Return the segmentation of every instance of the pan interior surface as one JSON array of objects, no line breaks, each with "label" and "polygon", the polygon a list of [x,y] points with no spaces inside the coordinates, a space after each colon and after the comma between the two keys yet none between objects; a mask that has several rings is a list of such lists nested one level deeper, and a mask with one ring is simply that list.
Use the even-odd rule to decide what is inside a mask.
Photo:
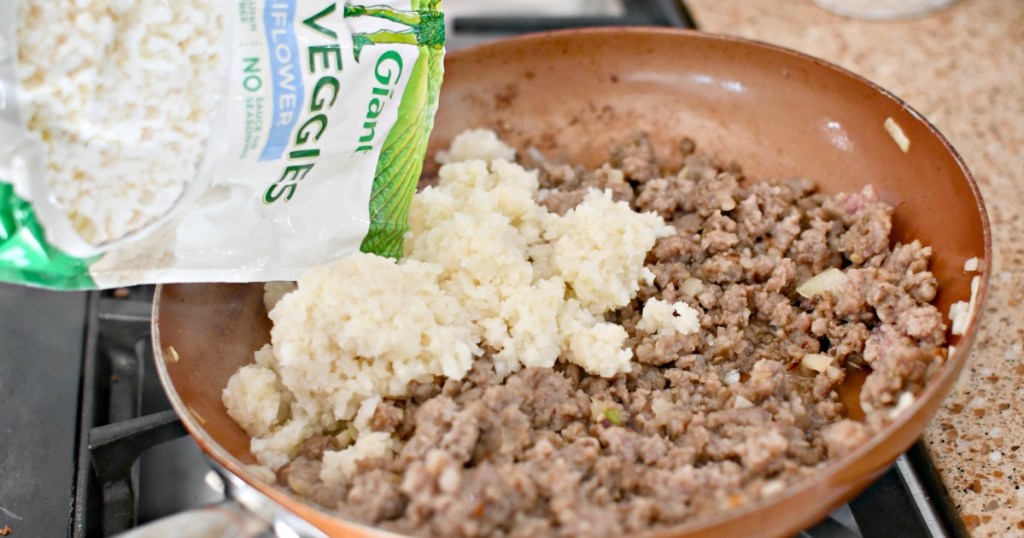
[{"label": "pan interior surface", "polygon": [[[858,190],[870,183],[882,199],[895,207],[893,237],[902,243],[917,239],[935,249],[931,267],[941,289],[935,304],[944,314],[952,303],[970,299],[972,275],[963,273],[964,261],[979,257],[982,280],[977,293],[979,306],[985,294],[990,255],[988,224],[975,184],[957,155],[936,130],[903,103],[868,82],[821,61],[777,48],[738,39],[681,31],[642,29],[602,29],[537,35],[450,53],[429,155],[448,145],[457,133],[470,128],[491,128],[520,152],[535,149],[550,159],[599,166],[612,145],[645,130],[656,149],[671,147],[690,136],[700,150],[741,165],[748,179],[810,178],[826,193]],[[253,352],[269,341],[269,322],[262,303],[262,285],[189,284],[161,286],[154,319],[157,357],[174,404],[203,448],[228,468],[332,535],[369,536],[373,531],[339,519],[255,478],[244,466],[253,462],[247,434],[227,416],[220,394],[234,370],[253,361]],[[860,491],[917,438],[948,392],[965,361],[979,322],[975,314],[964,336],[951,340],[958,350],[909,409],[901,417],[859,450],[824,469],[818,477],[767,500],[656,534],[667,536],[785,536],[808,526]],[[904,149],[885,128],[886,121],[894,122],[910,144]],[[428,160],[427,176],[437,170]]]}]

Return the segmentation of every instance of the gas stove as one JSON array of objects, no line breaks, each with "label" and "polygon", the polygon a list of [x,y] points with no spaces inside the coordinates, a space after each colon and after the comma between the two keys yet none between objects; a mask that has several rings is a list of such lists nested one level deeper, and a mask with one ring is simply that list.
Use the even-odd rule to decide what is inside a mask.
[{"label": "gas stove", "polygon": [[[149,327],[153,287],[82,293],[59,293],[0,285],[0,340],[4,345],[0,368],[0,535],[32,537],[68,536],[86,538],[114,535],[142,523],[223,500],[225,485],[180,424],[165,397],[154,370]],[[813,538],[936,537],[967,535],[921,443],[899,459],[870,489],[800,536]],[[696,27],[684,5],[673,0],[520,0],[503,2],[500,13],[493,4],[469,0],[446,0],[450,49],[526,32],[586,26],[633,25]]]}]

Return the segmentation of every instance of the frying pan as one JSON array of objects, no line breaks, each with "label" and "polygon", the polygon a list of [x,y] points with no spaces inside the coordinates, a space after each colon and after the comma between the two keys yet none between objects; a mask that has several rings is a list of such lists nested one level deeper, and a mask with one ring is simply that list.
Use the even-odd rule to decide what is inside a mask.
[{"label": "frying pan", "polygon": [[[450,53],[429,154],[447,145],[456,134],[468,128],[489,127],[521,151],[535,147],[545,155],[591,166],[601,165],[612,144],[641,129],[649,133],[656,148],[666,148],[689,135],[703,151],[743,165],[746,176],[756,179],[802,176],[815,180],[824,192],[854,191],[870,182],[880,197],[895,207],[893,234],[896,241],[918,239],[935,248],[931,268],[941,286],[935,304],[944,313],[954,301],[970,301],[972,275],[962,270],[966,259],[980,259],[974,309],[964,335],[950,337],[957,350],[911,406],[877,436],[811,478],[765,500],[652,534],[665,537],[784,536],[810,526],[867,486],[915,441],[952,387],[976,337],[991,263],[990,229],[977,186],[955,150],[924,118],[888,92],[855,75],[820,60],[780,48],[741,39],[685,31],[637,28],[580,30],[532,35]],[[240,503],[291,535],[380,536],[388,535],[340,518],[258,478],[250,469],[249,436],[227,416],[220,394],[232,372],[253,360],[253,352],[267,342],[269,327],[260,284],[185,284],[161,286],[154,301],[153,336],[159,374],[171,401],[192,436],[229,478]],[[237,536],[247,520],[237,506],[220,508],[218,524]],[[890,117],[911,143],[905,152],[883,126]],[[201,517],[187,514],[177,521],[197,521]],[[428,162],[427,175],[436,169]]]}]

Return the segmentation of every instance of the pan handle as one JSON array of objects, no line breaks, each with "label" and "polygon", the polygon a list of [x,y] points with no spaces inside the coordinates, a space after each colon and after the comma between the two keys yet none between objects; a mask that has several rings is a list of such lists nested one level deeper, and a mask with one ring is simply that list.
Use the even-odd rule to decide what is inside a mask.
[{"label": "pan handle", "polygon": [[226,499],[221,503],[167,517],[137,528],[120,535],[119,538],[177,538],[181,537],[212,538],[328,538],[323,532],[289,510],[269,498],[212,460],[211,465],[224,482]]},{"label": "pan handle", "polygon": [[234,500],[227,500],[222,503],[199,509],[184,512],[164,518],[121,534],[119,538],[174,538],[186,536],[200,538],[270,538],[276,536],[271,528],[270,524]]}]

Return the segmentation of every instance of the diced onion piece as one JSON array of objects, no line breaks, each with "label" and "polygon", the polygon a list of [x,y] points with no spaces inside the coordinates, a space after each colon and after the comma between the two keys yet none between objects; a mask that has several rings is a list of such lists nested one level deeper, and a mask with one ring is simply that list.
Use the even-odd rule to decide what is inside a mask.
[{"label": "diced onion piece", "polygon": [[889,117],[884,121],[884,128],[890,136],[896,143],[903,153],[908,153],[910,146],[910,141],[905,134],[902,129],[893,118]]},{"label": "diced onion piece", "polygon": [[950,305],[949,318],[952,321],[951,330],[952,335],[961,335],[965,332],[967,324],[969,320],[969,303],[962,301],[958,301]]},{"label": "diced onion piece", "polygon": [[734,402],[734,408],[740,409],[745,408],[749,408],[754,406],[754,403],[749,400],[743,396],[737,395]]},{"label": "diced onion piece", "polygon": [[964,301],[958,301],[950,305],[949,312],[948,316],[950,320],[955,322],[959,315],[961,311],[966,310],[968,303]]},{"label": "diced onion piece", "polygon": [[900,394],[896,405],[890,412],[890,418],[895,418],[903,411],[910,407],[915,400],[915,396],[911,392],[907,391]]},{"label": "diced onion piece", "polygon": [[847,275],[837,268],[829,268],[809,279],[796,288],[797,293],[806,298],[811,298],[824,293],[838,294],[840,288],[848,279]]},{"label": "diced onion piece", "polygon": [[961,311],[961,315],[959,333],[955,332],[953,334],[961,334],[965,333],[969,324],[970,320],[973,316],[977,306],[977,294],[980,288],[981,278],[978,276],[973,276],[971,284],[971,294],[966,308]]},{"label": "diced onion piece", "polygon": [[956,347],[952,345],[951,345],[949,346],[948,347],[948,357],[950,357],[950,358],[954,356],[956,352]]},{"label": "diced onion piece", "polygon": [[979,265],[979,260],[976,256],[967,260],[964,265],[964,272],[977,272]]},{"label": "diced onion piece", "polygon": [[729,370],[724,374],[723,378],[723,382],[727,385],[732,385],[739,382],[741,378],[740,372],[737,370]]},{"label": "diced onion piece", "polygon": [[971,294],[969,302],[959,301],[950,305],[949,318],[952,322],[951,331],[952,335],[962,335],[966,332],[969,322],[972,317],[977,306],[977,295],[980,287],[981,279],[978,275],[972,278],[971,287]]},{"label": "diced onion piece", "polygon": [[189,404],[187,404],[187,407],[193,416],[198,420],[200,424],[204,425],[207,424],[207,420],[201,415]]},{"label": "diced onion piece", "polygon": [[777,479],[766,482],[762,488],[762,495],[767,496],[777,493],[785,489],[785,484],[782,480]]},{"label": "diced onion piece", "polygon": [[684,296],[693,297],[702,292],[704,288],[704,284],[701,280],[694,278],[689,278],[682,283],[679,291]]},{"label": "diced onion piece", "polygon": [[831,356],[823,354],[807,354],[801,359],[801,363],[804,367],[817,372],[824,372],[832,363],[833,359]]}]

